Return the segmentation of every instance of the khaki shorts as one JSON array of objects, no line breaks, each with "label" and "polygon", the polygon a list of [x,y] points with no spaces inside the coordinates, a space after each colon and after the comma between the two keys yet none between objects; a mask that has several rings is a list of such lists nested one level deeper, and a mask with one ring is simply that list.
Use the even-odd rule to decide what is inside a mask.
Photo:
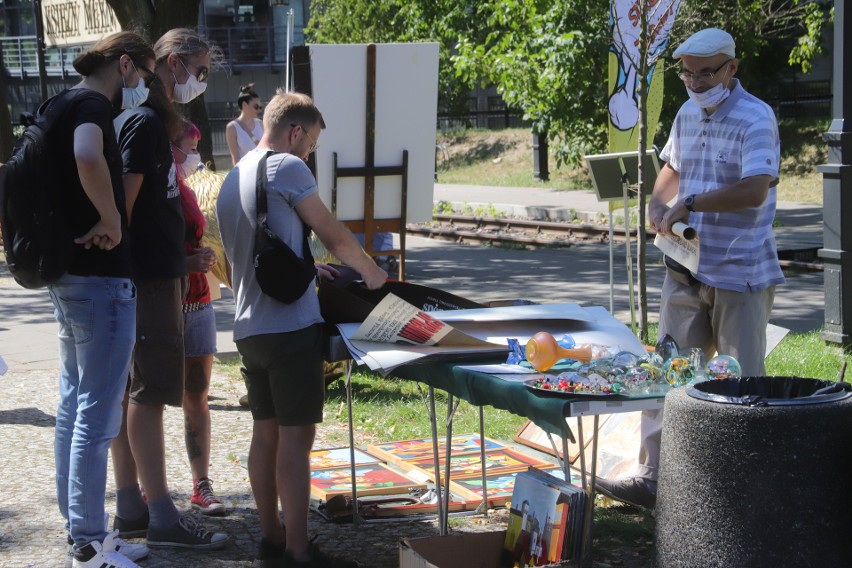
[{"label": "khaki shorts", "polygon": [[275,419],[280,426],[303,426],[322,422],[325,388],[322,353],[322,324],[316,324],[298,331],[252,336],[235,342],[245,365],[242,370],[248,393],[249,404],[254,420]]},{"label": "khaki shorts", "polygon": [[183,286],[182,278],[135,282],[138,290],[137,311],[137,331],[130,385],[130,400],[138,404],[181,406],[184,387],[184,345],[183,336],[184,324],[182,308]]}]

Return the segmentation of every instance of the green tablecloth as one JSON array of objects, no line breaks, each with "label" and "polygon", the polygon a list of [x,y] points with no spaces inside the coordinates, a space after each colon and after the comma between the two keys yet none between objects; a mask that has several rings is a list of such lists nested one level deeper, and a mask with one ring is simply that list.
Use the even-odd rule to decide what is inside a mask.
[{"label": "green tablecloth", "polygon": [[[563,438],[574,439],[565,419],[570,415],[570,403],[590,399],[586,397],[572,397],[535,391],[520,382],[507,381],[489,374],[462,368],[460,362],[429,362],[405,365],[394,369],[391,374],[402,379],[417,381],[447,392],[477,406],[490,406],[508,411],[528,418],[545,431]],[[491,364],[503,361],[491,361],[465,362],[463,365]],[[634,397],[615,395],[606,400],[629,400]]]}]

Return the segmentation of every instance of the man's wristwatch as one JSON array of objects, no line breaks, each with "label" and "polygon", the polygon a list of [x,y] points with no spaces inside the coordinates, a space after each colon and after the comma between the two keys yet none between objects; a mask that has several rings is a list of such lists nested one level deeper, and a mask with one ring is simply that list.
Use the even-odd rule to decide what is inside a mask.
[{"label": "man's wristwatch", "polygon": [[688,211],[693,212],[694,212],[695,195],[689,195],[683,201],[684,205]]}]

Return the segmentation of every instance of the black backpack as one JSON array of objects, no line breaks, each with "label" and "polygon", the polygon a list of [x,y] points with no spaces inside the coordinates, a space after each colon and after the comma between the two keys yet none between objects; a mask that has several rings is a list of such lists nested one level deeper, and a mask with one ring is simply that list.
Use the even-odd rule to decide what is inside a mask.
[{"label": "black backpack", "polygon": [[34,121],[21,136],[9,161],[0,166],[0,220],[6,262],[16,282],[25,288],[41,288],[61,277],[68,269],[76,247],[67,220],[64,193],[67,186],[61,178],[58,156],[60,151],[53,147],[55,137],[52,132],[54,126],[74,101],[93,94],[85,89],[75,89],[66,94],[48,99],[40,107]]}]

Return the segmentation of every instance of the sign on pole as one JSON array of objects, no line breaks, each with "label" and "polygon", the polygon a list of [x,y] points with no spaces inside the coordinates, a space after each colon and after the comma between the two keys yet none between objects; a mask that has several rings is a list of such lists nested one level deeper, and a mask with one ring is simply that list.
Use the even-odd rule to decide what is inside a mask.
[{"label": "sign on pole", "polygon": [[121,27],[113,11],[105,0],[41,0],[44,29],[44,40],[46,45],[54,47],[93,43],[111,34],[121,31]]}]

